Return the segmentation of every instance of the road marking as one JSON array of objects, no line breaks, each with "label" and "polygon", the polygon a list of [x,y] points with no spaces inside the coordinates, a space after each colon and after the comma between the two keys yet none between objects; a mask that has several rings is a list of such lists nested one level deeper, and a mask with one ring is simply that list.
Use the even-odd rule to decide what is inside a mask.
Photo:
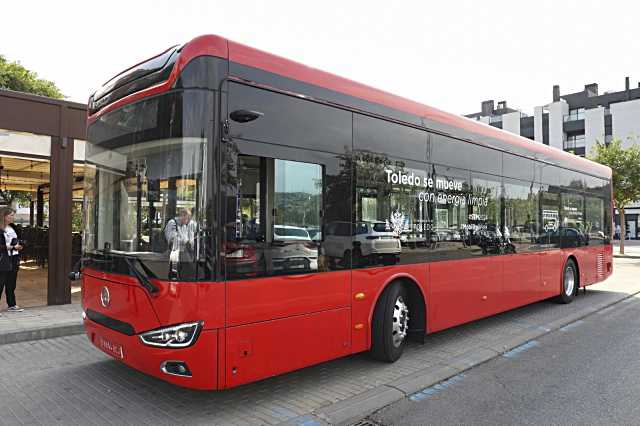
[{"label": "road marking", "polygon": [[514,358],[518,356],[519,354],[539,345],[539,342],[535,340],[532,340],[511,350],[502,354],[503,357],[510,358]]},{"label": "road marking", "polygon": [[292,411],[282,407],[276,407],[267,410],[273,415],[273,417],[277,418],[281,420],[288,420],[294,418],[298,416],[298,414]]},{"label": "road marking", "polygon": [[316,421],[316,420],[306,416],[296,419],[295,421],[298,426],[321,426],[320,422]]},{"label": "road marking", "polygon": [[527,329],[535,330],[539,330],[547,332],[551,331],[551,329],[547,327],[532,323],[520,320],[513,320],[512,322],[523,327]]},{"label": "road marking", "polygon": [[559,329],[560,330],[565,332],[570,331],[575,328],[584,323],[584,321],[582,320],[578,320],[578,321],[571,323]]},{"label": "road marking", "polygon": [[598,310],[598,314],[606,314],[612,311],[616,310],[617,307],[614,305],[612,305],[610,306],[599,311]]},{"label": "road marking", "polygon": [[446,380],[427,388],[426,388],[419,392],[413,394],[409,396],[409,399],[414,402],[421,401],[444,390],[453,385],[460,382],[465,378],[465,374],[461,373]]}]

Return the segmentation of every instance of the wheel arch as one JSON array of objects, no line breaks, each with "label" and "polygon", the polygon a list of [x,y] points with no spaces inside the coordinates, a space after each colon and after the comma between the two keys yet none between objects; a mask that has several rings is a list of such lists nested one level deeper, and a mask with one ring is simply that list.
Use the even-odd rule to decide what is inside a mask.
[{"label": "wheel arch", "polygon": [[[396,282],[400,282],[407,291],[410,299],[407,302],[409,306],[409,339],[412,341],[424,342],[424,338],[427,330],[427,307],[425,294],[417,279],[409,274],[403,273],[401,274],[396,274],[388,278],[384,284],[379,289],[375,297],[375,303],[372,304],[369,314],[369,324],[373,324],[373,314],[383,292],[391,285]],[[371,336],[373,332],[373,326],[369,331]]]},{"label": "wheel arch", "polygon": [[575,276],[577,281],[576,289],[575,291],[577,292],[579,288],[581,283],[580,272],[580,266],[577,257],[573,253],[569,255],[565,261],[562,272],[560,273],[564,273],[564,267],[569,262],[567,261],[572,260],[576,268],[576,272]]}]

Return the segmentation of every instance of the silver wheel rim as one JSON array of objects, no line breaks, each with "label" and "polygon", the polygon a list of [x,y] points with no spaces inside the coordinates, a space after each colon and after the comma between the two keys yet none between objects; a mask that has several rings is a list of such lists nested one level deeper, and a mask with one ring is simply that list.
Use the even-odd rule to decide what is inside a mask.
[{"label": "silver wheel rim", "polygon": [[394,305],[393,316],[393,326],[392,330],[393,344],[395,348],[399,347],[403,342],[407,334],[408,330],[409,312],[408,307],[404,301],[403,296],[399,296],[396,300]]},{"label": "silver wheel rim", "polygon": [[566,296],[572,296],[574,292],[575,282],[575,275],[572,266],[568,266],[565,270],[564,277],[564,291]]}]

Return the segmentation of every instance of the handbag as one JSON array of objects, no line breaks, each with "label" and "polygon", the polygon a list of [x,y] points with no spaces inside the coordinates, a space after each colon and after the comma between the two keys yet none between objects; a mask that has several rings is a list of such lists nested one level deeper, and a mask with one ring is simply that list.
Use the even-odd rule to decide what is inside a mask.
[{"label": "handbag", "polygon": [[6,245],[6,240],[4,236],[4,232],[0,232],[0,247],[0,272],[7,272],[12,270],[12,259],[8,249]]}]

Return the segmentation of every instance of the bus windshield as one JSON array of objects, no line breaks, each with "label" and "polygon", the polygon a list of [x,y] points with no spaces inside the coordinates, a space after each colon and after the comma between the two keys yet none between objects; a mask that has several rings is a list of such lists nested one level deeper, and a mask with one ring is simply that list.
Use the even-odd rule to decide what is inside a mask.
[{"label": "bus windshield", "polygon": [[130,273],[123,265],[129,264],[127,257],[136,257],[149,276],[155,278],[188,281],[204,279],[211,274],[205,258],[208,236],[206,215],[207,157],[208,144],[206,127],[210,125],[209,94],[197,91],[185,91],[165,94],[128,105],[99,117],[88,129],[89,143],[86,148],[85,207],[85,228],[84,238],[85,266],[115,272]]}]

